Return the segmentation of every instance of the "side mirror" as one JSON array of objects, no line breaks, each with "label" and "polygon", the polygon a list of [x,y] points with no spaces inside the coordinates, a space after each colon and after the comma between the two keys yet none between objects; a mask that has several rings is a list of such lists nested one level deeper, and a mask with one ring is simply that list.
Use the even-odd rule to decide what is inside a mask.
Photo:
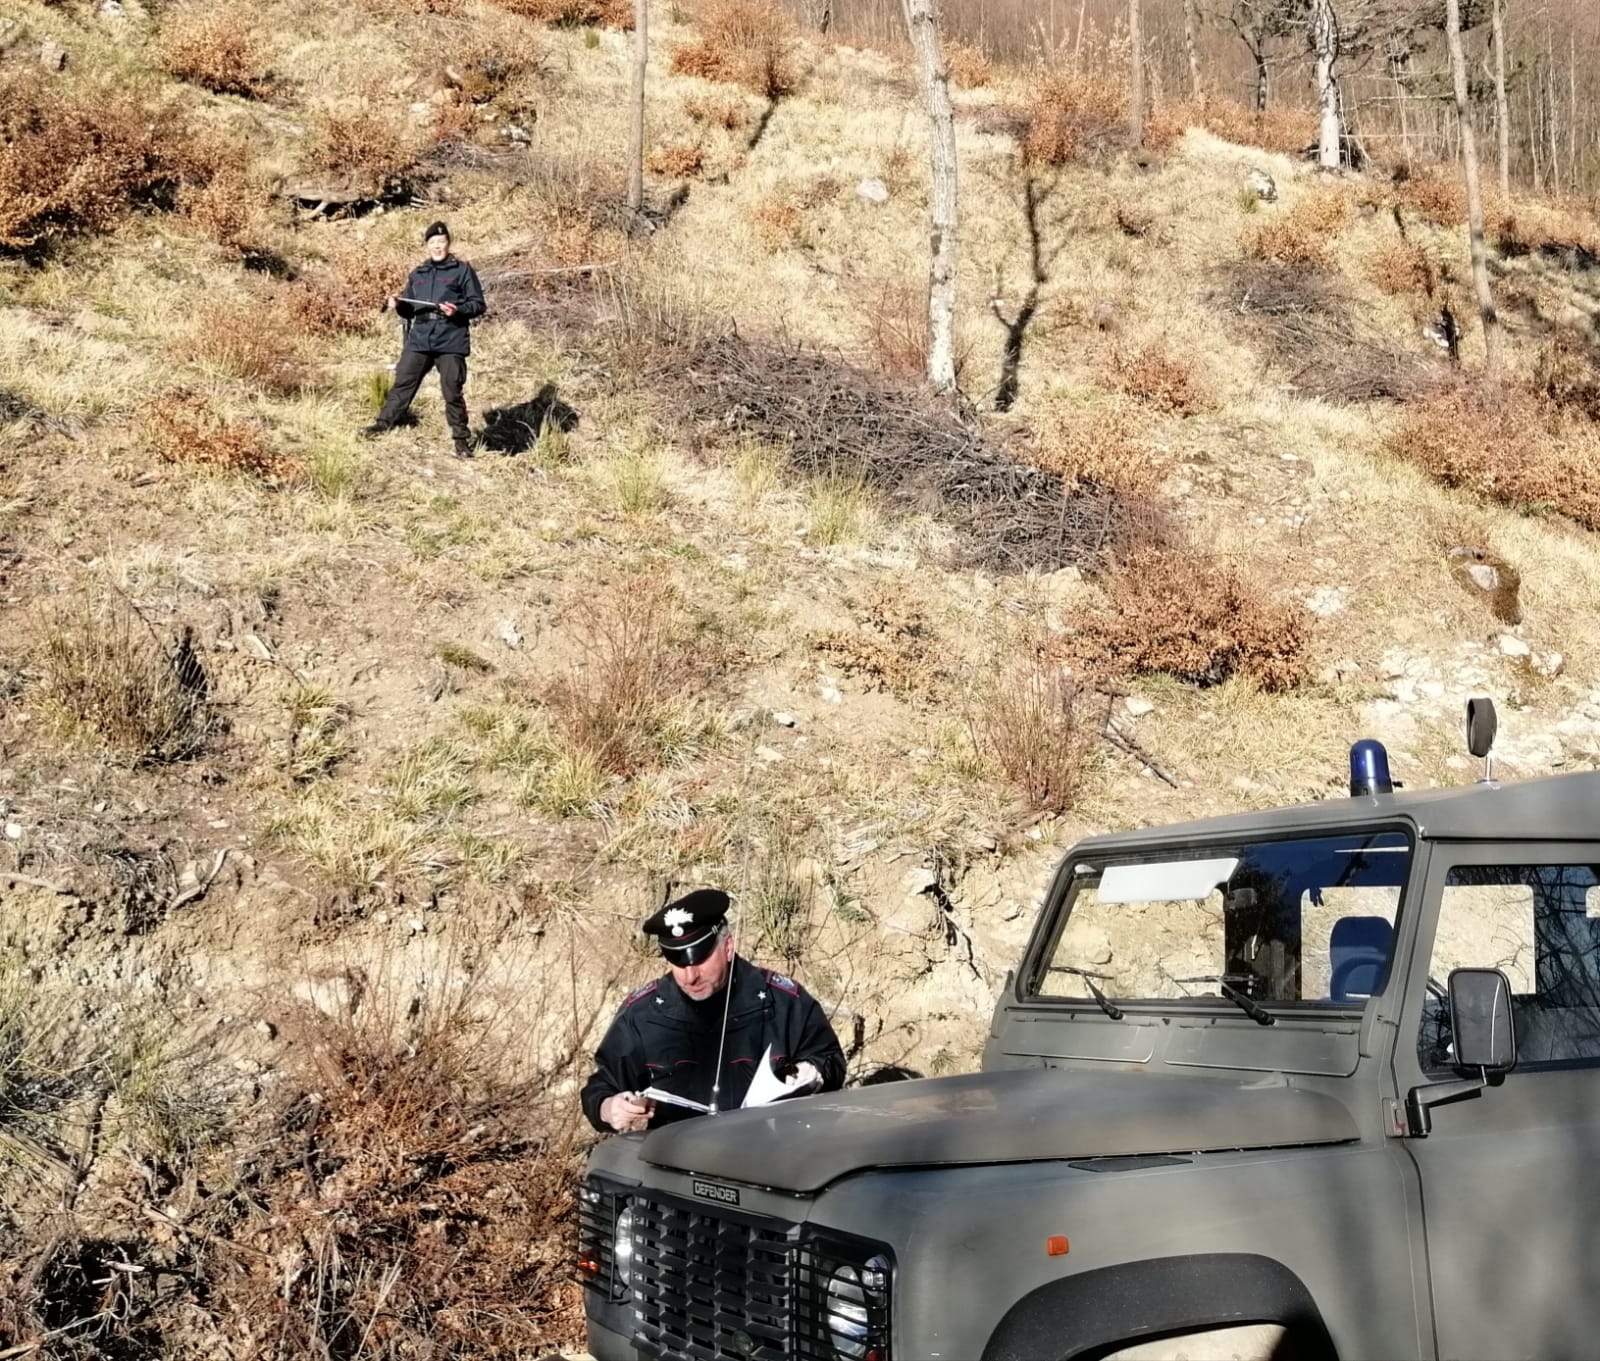
[{"label": "side mirror", "polygon": [[1488,757],[1497,732],[1497,714],[1492,700],[1486,697],[1475,697],[1467,701],[1467,741],[1470,754],[1481,759]]},{"label": "side mirror", "polygon": [[1503,972],[1494,969],[1462,968],[1450,972],[1448,986],[1455,1062],[1458,1067],[1490,1074],[1502,1074],[1514,1068],[1517,1061],[1516,1043],[1509,982]]}]

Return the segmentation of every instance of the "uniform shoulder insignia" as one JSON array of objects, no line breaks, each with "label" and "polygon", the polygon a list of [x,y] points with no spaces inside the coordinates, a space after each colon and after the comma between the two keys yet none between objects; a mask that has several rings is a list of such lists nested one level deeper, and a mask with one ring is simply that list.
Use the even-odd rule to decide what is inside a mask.
[{"label": "uniform shoulder insignia", "polygon": [[799,995],[799,986],[792,979],[775,971],[768,970],[764,971],[767,982],[772,986],[791,995]]},{"label": "uniform shoulder insignia", "polygon": [[659,985],[660,980],[656,978],[636,989],[628,995],[624,1002],[624,1007],[629,1006],[655,992]]}]

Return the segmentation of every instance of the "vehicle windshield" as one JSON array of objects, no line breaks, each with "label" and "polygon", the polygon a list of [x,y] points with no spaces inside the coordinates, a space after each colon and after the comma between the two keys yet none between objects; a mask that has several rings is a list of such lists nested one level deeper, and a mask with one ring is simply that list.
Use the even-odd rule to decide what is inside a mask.
[{"label": "vehicle windshield", "polygon": [[1221,845],[1135,861],[1076,866],[1062,910],[1033,965],[1029,991],[1037,999],[1083,999],[1106,1010],[1095,994],[1127,1001],[1163,1001],[1202,997],[1275,1004],[1359,1005],[1384,987],[1392,952],[1394,923],[1412,855],[1409,837],[1398,831]]}]

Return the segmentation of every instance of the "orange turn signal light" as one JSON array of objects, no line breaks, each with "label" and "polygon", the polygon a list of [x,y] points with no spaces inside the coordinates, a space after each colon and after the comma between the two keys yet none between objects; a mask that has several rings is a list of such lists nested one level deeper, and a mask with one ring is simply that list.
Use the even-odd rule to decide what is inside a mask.
[{"label": "orange turn signal light", "polygon": [[1069,1251],[1069,1241],[1066,1235],[1053,1235],[1046,1238],[1046,1253],[1050,1256],[1057,1256],[1066,1255]]}]

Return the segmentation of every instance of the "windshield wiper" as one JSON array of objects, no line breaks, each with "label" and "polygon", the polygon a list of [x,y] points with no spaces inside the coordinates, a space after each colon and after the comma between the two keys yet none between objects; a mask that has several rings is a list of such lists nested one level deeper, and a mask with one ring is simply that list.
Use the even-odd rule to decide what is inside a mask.
[{"label": "windshield wiper", "polygon": [[1202,975],[1172,979],[1178,984],[1207,983],[1216,984],[1222,996],[1233,1003],[1250,1018],[1262,1025],[1274,1025],[1278,1019],[1248,995],[1232,987],[1230,983],[1248,981],[1249,975],[1231,974],[1227,975]]},{"label": "windshield wiper", "polygon": [[1124,1019],[1124,1013],[1097,988],[1093,980],[1097,978],[1109,979],[1114,976],[1101,973],[1095,973],[1075,966],[1049,965],[1046,972],[1070,974],[1083,980],[1087,989],[1101,1010],[1114,1021]]}]

